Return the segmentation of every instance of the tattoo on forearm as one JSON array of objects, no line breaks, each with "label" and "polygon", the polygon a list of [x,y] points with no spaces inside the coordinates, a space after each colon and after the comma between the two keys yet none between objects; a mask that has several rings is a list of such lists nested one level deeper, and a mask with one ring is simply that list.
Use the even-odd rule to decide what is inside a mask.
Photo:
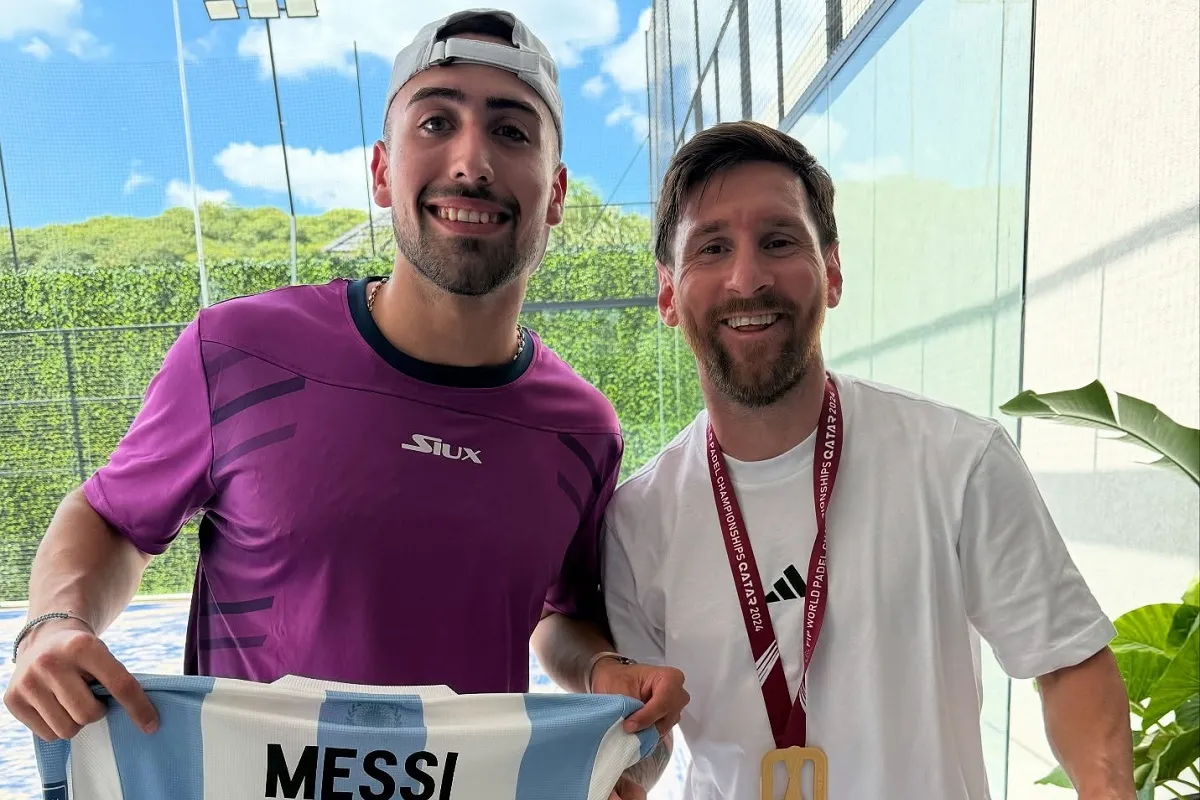
[{"label": "tattoo on forearm", "polygon": [[655,785],[662,775],[671,759],[672,753],[671,737],[669,735],[661,740],[651,753],[632,767],[625,771],[625,775],[648,791]]}]

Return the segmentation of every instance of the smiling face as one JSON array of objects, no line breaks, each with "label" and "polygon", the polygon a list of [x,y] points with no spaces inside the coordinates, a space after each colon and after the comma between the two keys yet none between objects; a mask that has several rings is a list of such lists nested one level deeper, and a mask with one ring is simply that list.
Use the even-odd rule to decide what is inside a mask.
[{"label": "smiling face", "polygon": [[836,242],[822,247],[811,213],[804,184],[794,172],[781,164],[753,162],[731,167],[698,184],[682,205],[672,247],[673,267],[660,264],[659,310],[668,325],[680,325],[712,388],[743,407],[760,407],[777,402],[820,364],[820,333],[826,309],[837,305],[841,292],[841,276]]},{"label": "smiling face", "polygon": [[[548,240],[549,226],[561,223],[567,175],[559,160],[556,128],[547,108],[533,89],[508,71],[482,65],[458,64],[427,69],[406,82],[389,109],[387,143],[376,143],[373,166],[376,203],[391,207],[398,253],[423,276],[449,294],[482,296],[501,288],[540,262]],[[504,41],[480,34],[471,37],[489,41]]]}]

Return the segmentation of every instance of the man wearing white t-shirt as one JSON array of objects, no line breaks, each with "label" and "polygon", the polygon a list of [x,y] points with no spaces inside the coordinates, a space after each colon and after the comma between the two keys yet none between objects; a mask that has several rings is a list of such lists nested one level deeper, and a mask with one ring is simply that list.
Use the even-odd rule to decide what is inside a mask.
[{"label": "man wearing white t-shirt", "polygon": [[[680,325],[697,358],[706,409],[655,458],[618,488],[607,514],[605,594],[615,643],[625,657],[681,668],[692,700],[679,724],[692,758],[685,796],[691,800],[759,800],[761,759],[776,747],[805,746],[822,750],[828,763],[828,797],[838,800],[984,800],[989,797],[980,733],[979,637],[987,641],[1009,676],[1038,679],[1049,742],[1083,800],[1134,800],[1127,696],[1108,644],[1115,632],[1075,567],[1014,443],[998,423],[901,390],[826,370],[819,340],[826,310],[838,306],[843,286],[830,177],[801,144],[769,127],[742,121],[698,132],[674,157],[664,178],[655,237],[660,312],[667,325]],[[777,765],[774,797],[783,798],[784,769]]]}]

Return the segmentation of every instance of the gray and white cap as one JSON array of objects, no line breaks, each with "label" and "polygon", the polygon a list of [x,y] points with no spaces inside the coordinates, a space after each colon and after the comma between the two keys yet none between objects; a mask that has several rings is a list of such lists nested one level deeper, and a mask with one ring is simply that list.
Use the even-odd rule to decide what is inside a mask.
[{"label": "gray and white cap", "polygon": [[[384,119],[397,92],[414,75],[431,67],[455,63],[474,63],[508,70],[532,87],[549,107],[557,133],[560,150],[562,146],[562,103],[558,88],[558,72],[556,64],[546,46],[511,12],[486,8],[478,8],[457,12],[422,27],[411,43],[401,50],[395,59],[384,109]],[[503,23],[504,27],[511,30],[511,47],[497,43],[456,37],[444,38],[442,32],[445,28],[475,17],[490,17]]]}]

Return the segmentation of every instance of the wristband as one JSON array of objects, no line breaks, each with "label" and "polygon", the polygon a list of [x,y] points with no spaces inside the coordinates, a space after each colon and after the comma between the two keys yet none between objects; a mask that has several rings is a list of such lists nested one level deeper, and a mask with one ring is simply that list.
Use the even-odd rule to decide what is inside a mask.
[{"label": "wristband", "polygon": [[23,639],[37,626],[48,621],[62,619],[74,619],[82,623],[89,628],[95,636],[94,629],[88,621],[70,612],[49,612],[30,619],[18,633],[14,641],[12,655],[12,662],[16,661],[19,646]]},{"label": "wristband", "polygon": [[624,665],[632,665],[638,663],[632,659],[615,652],[606,651],[595,654],[591,659],[588,666],[585,678],[585,693],[592,693],[591,681],[591,677],[597,663],[601,660],[608,658],[613,659]]}]

